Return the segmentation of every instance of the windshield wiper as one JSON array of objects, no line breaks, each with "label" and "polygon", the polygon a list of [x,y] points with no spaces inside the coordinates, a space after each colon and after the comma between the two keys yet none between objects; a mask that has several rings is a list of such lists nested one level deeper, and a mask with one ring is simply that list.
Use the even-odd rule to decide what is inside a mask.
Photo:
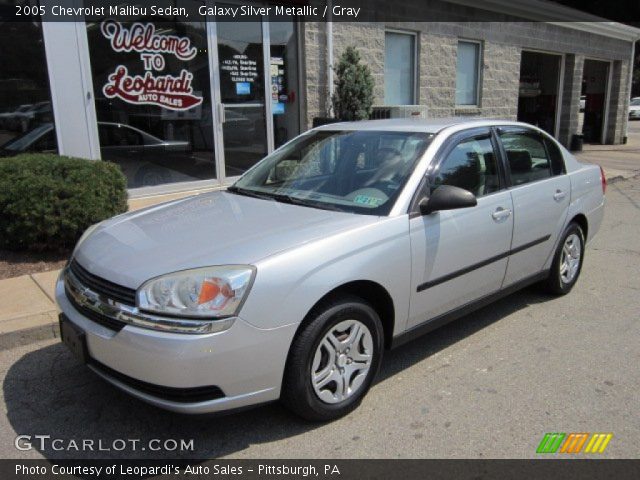
[{"label": "windshield wiper", "polygon": [[345,211],[340,207],[322,202],[309,199],[304,199],[285,194],[277,193],[273,193],[271,194],[274,199],[283,203],[286,203],[314,208],[326,210],[337,211]]},{"label": "windshield wiper", "polygon": [[258,192],[253,190],[235,186],[231,186],[227,188],[229,192],[252,197],[257,198],[295,205],[327,210],[344,212],[345,210],[340,207],[316,201],[303,199],[286,194],[273,192]]},{"label": "windshield wiper", "polygon": [[268,200],[272,200],[271,196],[267,194],[263,194],[249,189],[245,189],[240,187],[235,186],[231,186],[227,188],[227,192],[235,193],[241,195]]},{"label": "windshield wiper", "polygon": [[308,203],[302,199],[286,194],[278,193],[275,192],[267,194],[273,199],[282,203],[285,203],[297,205],[308,205]]}]

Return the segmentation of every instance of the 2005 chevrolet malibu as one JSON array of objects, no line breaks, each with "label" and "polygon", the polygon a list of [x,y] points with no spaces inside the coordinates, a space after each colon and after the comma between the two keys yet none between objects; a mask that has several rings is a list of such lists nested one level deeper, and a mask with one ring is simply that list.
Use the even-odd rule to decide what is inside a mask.
[{"label": "2005 chevrolet malibu", "polygon": [[372,121],[326,125],[299,136],[259,162],[226,191],[207,193],[114,217],[86,230],[56,286],[63,341],[94,371],[127,393],[160,407],[186,413],[222,411],[280,399],[292,410],[308,419],[327,420],[346,414],[359,404],[375,377],[385,351],[527,285],[540,282],[553,294],[568,294],[579,277],[587,244],[602,222],[606,182],[601,168],[581,163],[545,132],[524,123],[451,119],[439,121]]}]

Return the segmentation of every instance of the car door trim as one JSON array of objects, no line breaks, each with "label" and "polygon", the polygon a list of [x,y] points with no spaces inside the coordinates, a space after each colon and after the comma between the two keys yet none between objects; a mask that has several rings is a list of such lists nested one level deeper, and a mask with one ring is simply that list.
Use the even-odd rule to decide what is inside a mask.
[{"label": "car door trim", "polygon": [[507,287],[470,302],[450,311],[427,320],[401,333],[393,338],[391,342],[390,349],[394,349],[406,343],[477,310],[528,286],[543,280],[549,276],[549,270],[543,270],[543,271],[519,281]]},{"label": "car door trim", "polygon": [[545,242],[551,238],[551,235],[547,235],[517,247],[464,268],[450,273],[438,278],[423,283],[417,286],[417,292],[421,292],[427,289],[438,285],[478,269],[528,249]]}]

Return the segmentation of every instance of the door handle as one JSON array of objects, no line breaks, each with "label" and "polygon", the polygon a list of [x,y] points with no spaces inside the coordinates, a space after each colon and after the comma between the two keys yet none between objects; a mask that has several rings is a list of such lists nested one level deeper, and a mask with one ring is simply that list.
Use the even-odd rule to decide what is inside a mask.
[{"label": "door handle", "polygon": [[500,221],[507,218],[511,215],[512,211],[510,209],[506,209],[502,207],[498,207],[491,215],[494,220],[496,221]]},{"label": "door handle", "polygon": [[565,198],[566,194],[566,193],[561,190],[557,189],[553,196],[554,200],[559,201]]}]

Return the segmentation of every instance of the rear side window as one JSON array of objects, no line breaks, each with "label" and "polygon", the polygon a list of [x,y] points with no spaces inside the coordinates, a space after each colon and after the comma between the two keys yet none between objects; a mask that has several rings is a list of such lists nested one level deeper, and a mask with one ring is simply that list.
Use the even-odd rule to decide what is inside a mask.
[{"label": "rear side window", "polygon": [[499,135],[506,153],[507,159],[510,169],[510,176],[512,185],[517,186],[551,177],[551,163],[544,140],[537,132],[521,131],[503,131]]},{"label": "rear side window", "polygon": [[489,135],[461,140],[442,162],[433,181],[433,188],[443,185],[450,185],[459,187],[469,191],[478,197],[490,194],[500,189],[499,175],[496,156]]},{"label": "rear side window", "polygon": [[545,137],[544,141],[551,163],[551,169],[553,175],[560,175],[566,173],[563,156],[560,149],[555,142],[550,139]]}]

